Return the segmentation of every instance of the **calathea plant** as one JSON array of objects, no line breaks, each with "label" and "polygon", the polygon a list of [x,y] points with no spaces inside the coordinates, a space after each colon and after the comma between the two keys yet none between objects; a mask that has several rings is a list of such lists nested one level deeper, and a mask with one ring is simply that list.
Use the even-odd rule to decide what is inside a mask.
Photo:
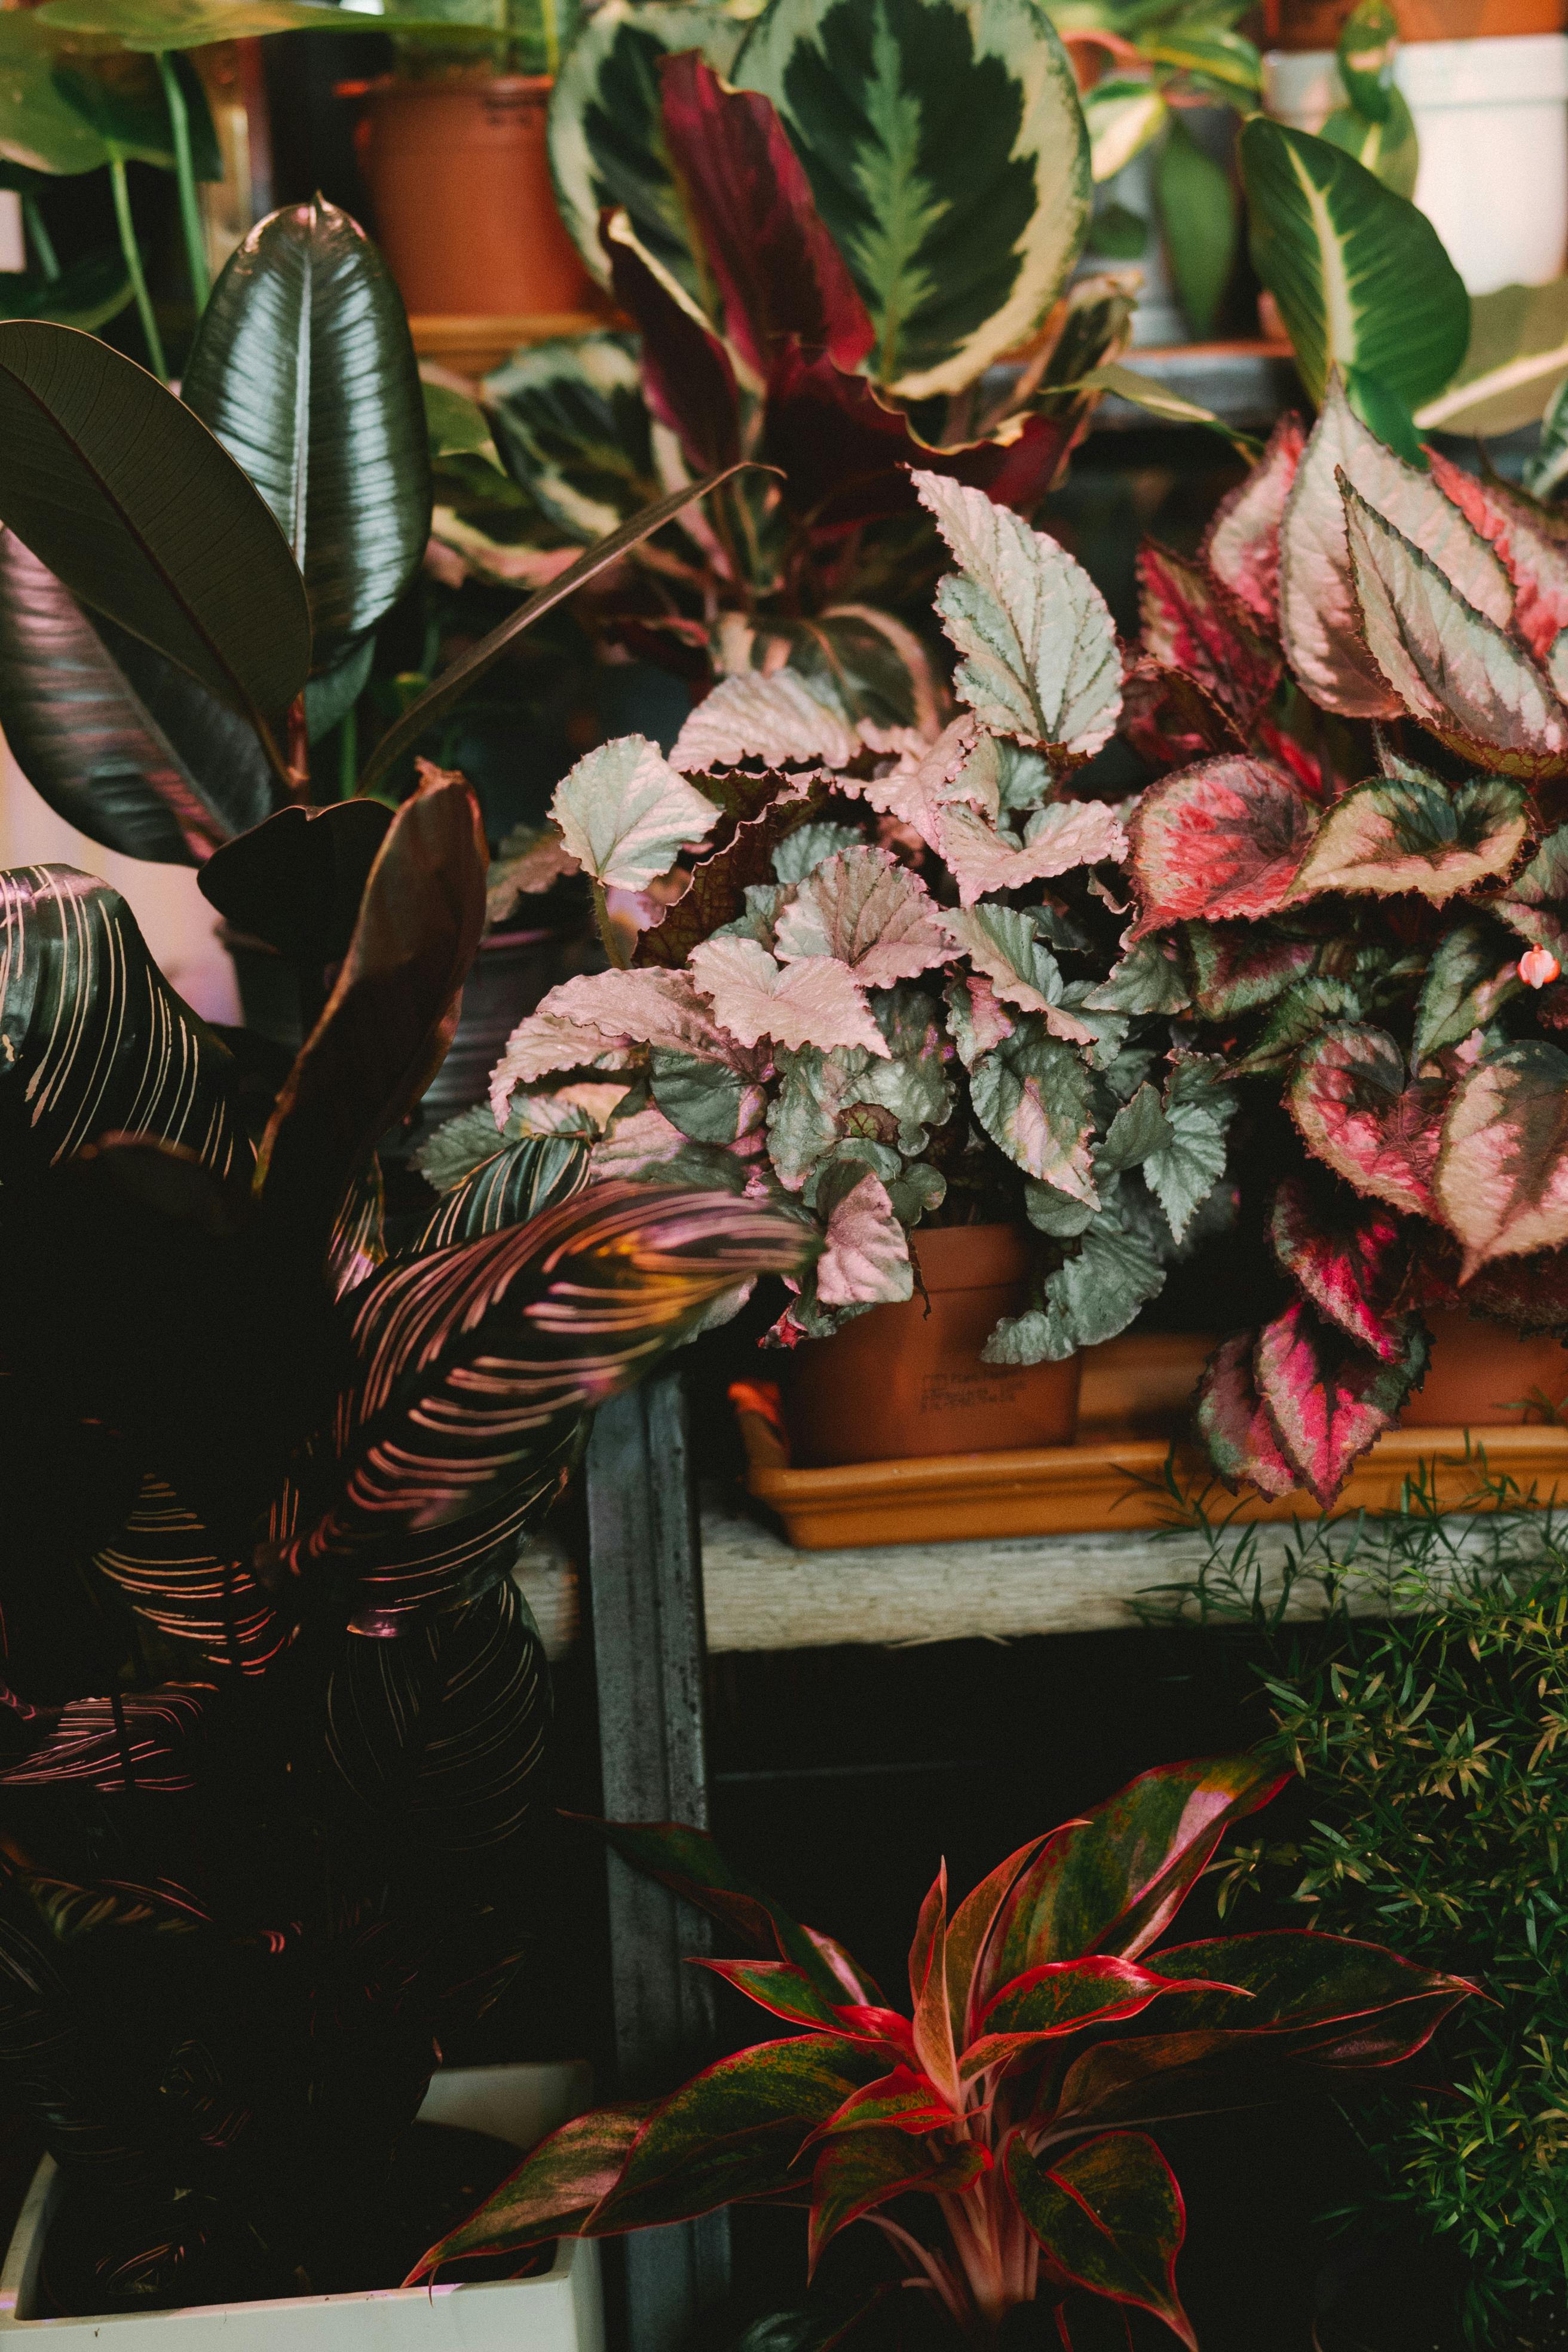
[{"label": "calathea plant", "polygon": [[609,1826],[605,1834],[622,1855],[719,1919],[750,1956],[703,1964],[793,2030],[722,2059],[662,2100],[600,2109],[546,2140],[477,2213],[431,2250],[415,2275],[563,2234],[609,2235],[760,2200],[805,2207],[811,2267],[840,2231],[859,2219],[880,2230],[910,2286],[932,2297],[968,2343],[991,2343],[1010,2309],[1043,2302],[1065,2347],[1098,2341],[1097,2307],[1132,2311],[1152,2312],[1188,2347],[1196,2343],[1173,2276],[1186,2226],[1180,2188],[1149,2126],[1395,2064],[1423,2048],[1445,2015],[1474,1989],[1463,1979],[1411,1965],[1379,1945],[1293,1931],[1160,1944],[1228,1826],[1266,1804],[1284,1778],[1250,1756],[1163,1767],[1005,1859],[950,1914],[945,1867],[922,1904],[910,1954],[910,2011],[898,2011],[847,1951],[731,1873],[705,1834],[674,1824]]},{"label": "calathea plant", "polygon": [[[386,1254],[374,1139],[413,1107],[442,1056],[484,917],[485,844],[463,780],[433,774],[390,816],[342,938],[316,935],[337,976],[277,1097],[162,982],[119,895],[61,866],[0,875],[0,1458],[6,1498],[0,1738],[0,2075],[60,2162],[69,2191],[47,2258],[64,2307],[92,2311],[392,2284],[409,2258],[384,2231],[410,2126],[444,2038],[479,2016],[513,1974],[533,1928],[550,1703],[539,1639],[509,1575],[519,1534],[547,1508],[578,1455],[590,1415],[759,1271],[798,1270],[812,1239],[771,1203],[605,1185],[525,1224],[528,1201],[469,1198]],[[273,864],[297,924],[311,920],[310,884],[362,810],[277,818]]]},{"label": "calathea plant", "polygon": [[[955,559],[936,605],[957,651],[960,712],[940,733],[854,726],[792,667],[726,678],[692,711],[668,763],[647,741],[623,738],[590,752],[557,789],[552,864],[573,860],[593,878],[613,968],[556,987],[516,1030],[491,1082],[494,1125],[476,1111],[433,1140],[422,1163],[438,1183],[574,1150],[580,1172],[700,1182],[748,1197],[803,1202],[825,1234],[823,1255],[773,1333],[784,1343],[829,1333],[847,1316],[912,1295],[922,1222],[1026,1222],[1037,1244],[1037,1292],[1027,1310],[999,1324],[987,1352],[997,1362],[1056,1360],[1122,1329],[1162,1286],[1170,1260],[1226,1218],[1225,1069],[1176,1040],[1168,1015],[1184,999],[1176,967],[1145,950],[1123,958],[1125,834],[1112,806],[1071,797],[1071,775],[1111,735],[1122,700],[1122,662],[1104,599],[1066,551],[975,489],[922,472],[913,481]],[[617,930],[611,898],[641,904],[644,929]]]},{"label": "calathea plant", "polygon": [[1362,424],[1336,377],[1310,439],[1287,419],[1260,465],[1218,513],[1196,562],[1150,547],[1142,559],[1143,632],[1131,739],[1166,774],[1143,794],[1129,826],[1137,917],[1131,959],[1157,967],[1184,999],[1194,1045],[1218,1057],[1268,1144],[1268,1234],[1289,1295],[1263,1329],[1226,1340],[1204,1378],[1199,1414],[1216,1467],[1278,1494],[1303,1482],[1325,1505],[1425,1372],[1429,1347],[1423,1309],[1460,1305],[1527,1330],[1568,1328],[1568,1058],[1561,963],[1568,955],[1568,844],[1561,792],[1568,769],[1568,540],[1552,510],[1430,452],[1420,467],[1394,454]]},{"label": "calathea plant", "polygon": [[[534,580],[668,484],[746,454],[777,466],[710,508],[701,528],[665,533],[598,616],[601,628],[696,677],[790,664],[854,721],[918,724],[935,698],[925,652],[901,619],[919,606],[934,546],[908,484],[911,457],[1031,513],[1059,473],[1097,398],[1079,380],[1124,341],[1131,290],[1113,279],[1090,279],[1064,294],[1088,221],[1087,140],[1066,57],[1034,0],[935,0],[880,14],[870,43],[856,0],[774,0],[749,28],[719,7],[611,3],[593,15],[567,57],[552,104],[552,152],[564,213],[588,263],[640,330],[641,344],[605,334],[523,352],[486,382],[485,411],[511,481],[474,453],[439,469],[437,540],[487,576]],[[989,381],[991,363],[1023,349],[1022,369]]]}]

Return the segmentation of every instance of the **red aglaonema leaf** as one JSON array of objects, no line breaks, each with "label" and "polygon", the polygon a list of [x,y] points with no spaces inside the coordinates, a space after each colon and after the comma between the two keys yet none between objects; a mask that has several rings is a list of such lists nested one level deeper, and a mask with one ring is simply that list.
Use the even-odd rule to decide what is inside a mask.
[{"label": "red aglaonema leaf", "polygon": [[767,2011],[794,2022],[833,2032],[840,2031],[840,2021],[833,2005],[825,1999],[803,1970],[791,1962],[780,1960],[727,1960],[703,1958],[695,1962],[718,1976]]},{"label": "red aglaonema leaf", "polygon": [[805,172],[773,103],[760,93],[730,89],[695,48],[667,56],[660,62],[663,127],[671,166],[688,193],[721,300],[729,341],[760,377],[767,378],[778,344],[791,339],[807,354],[824,353],[839,369],[852,373],[874,345],[875,330],[844,261],[818,214]]},{"label": "red aglaonema leaf", "polygon": [[1046,2254],[1049,2273],[1057,2280],[1156,2315],[1194,2352],[1197,2341],[1176,2289],[1173,2266],[1186,2232],[1184,2205],[1174,2175],[1152,2140],[1142,2133],[1115,2132],[1036,2158],[1020,2137],[1012,2142],[1006,2158],[1006,2178],[1019,2211]]},{"label": "red aglaonema leaf", "polygon": [[955,2045],[961,2052],[971,2036],[975,2014],[973,1995],[978,1967],[1002,1905],[1026,1864],[1036,1857],[1044,1841],[1037,1837],[1016,1850],[983,1880],[959,1906],[947,1929],[947,1982]]},{"label": "red aglaonema leaf", "polygon": [[446,2263],[521,2251],[548,2239],[577,2234],[588,2215],[616,2181],[638,2133],[656,2103],[639,2101],[602,2108],[570,2121],[541,2143],[468,2218],[430,2249],[404,2284],[415,2286],[432,2277]]},{"label": "red aglaonema leaf", "polygon": [[921,2064],[947,2097],[957,2103],[958,2082],[954,2036],[949,2004],[946,1967],[947,1888],[945,1862],[922,1905],[910,1950],[909,1966],[913,2014],[913,2043]]},{"label": "red aglaonema leaf", "polygon": [[1285,1178],[1276,1195],[1270,1220],[1270,1238],[1278,1261],[1322,1315],[1363,1348],[1385,1361],[1394,1361],[1404,1353],[1404,1328],[1394,1319],[1394,1306],[1409,1260],[1405,1230],[1392,1214],[1357,1201],[1352,1208],[1321,1194],[1300,1176]]},{"label": "red aglaonema leaf", "polygon": [[1408,1213],[1426,1216],[1433,1212],[1432,1184],[1444,1119],[1452,1093],[1452,1077],[1435,1072],[1411,1079],[1402,1050],[1388,1033],[1365,1024],[1331,1024],[1301,1053],[1290,1085],[1287,1106],[1310,1151],[1359,1191]]},{"label": "red aglaonema leaf", "polygon": [[1429,1344],[1423,1324],[1408,1318],[1400,1333],[1402,1345],[1396,1356],[1387,1360],[1360,1347],[1303,1301],[1296,1301],[1260,1331],[1253,1354],[1254,1377],[1281,1452],[1324,1510],[1331,1507],[1354,1463],[1394,1423],[1410,1388],[1425,1374]]},{"label": "red aglaonema leaf", "polygon": [[1286,503],[1306,441],[1306,430],[1298,415],[1288,414],[1277,423],[1263,456],[1244,482],[1221,502],[1209,527],[1202,551],[1211,572],[1258,621],[1271,629],[1277,626],[1279,604],[1279,532]]},{"label": "red aglaonema leaf", "polygon": [[1435,449],[1426,451],[1432,478],[1480,535],[1489,541],[1503,562],[1515,588],[1514,627],[1536,658],[1544,662],[1559,632],[1568,625],[1568,545],[1564,544],[1560,517],[1494,480],[1483,481]]},{"label": "red aglaonema leaf", "polygon": [[816,2140],[837,2134],[886,2126],[916,2136],[952,2126],[956,2119],[954,2108],[926,2074],[901,2063],[878,2080],[856,2091],[812,2136]]},{"label": "red aglaonema leaf", "polygon": [[1272,696],[1282,674],[1283,656],[1278,646],[1260,636],[1241,604],[1202,565],[1152,542],[1144,542],[1137,560],[1143,652],[1157,664],[1190,677],[1246,730]]},{"label": "red aglaonema leaf", "polygon": [[752,2046],[713,2063],[658,2105],[643,2125],[616,2181],[584,2223],[584,2234],[601,2235],[696,2217],[736,2200],[772,2194],[803,2179],[798,2161],[805,2137],[840,2107],[853,2090],[885,2071],[885,2060],[851,2043],[817,2034]]},{"label": "red aglaonema leaf", "polygon": [[601,225],[601,240],[610,264],[612,287],[618,305],[633,318],[642,336],[643,392],[654,417],[676,436],[687,461],[700,474],[734,463],[740,455],[740,400],[733,367],[723,344],[678,288],[659,273],[635,236],[624,210],[605,214]]},{"label": "red aglaonema leaf", "polygon": [[1259,758],[1237,756],[1213,760],[1167,777],[1146,793],[1131,824],[1132,877],[1141,909],[1134,937],[1177,919],[1258,919],[1285,904],[1315,829],[1318,811],[1288,770]]},{"label": "red aglaonema leaf", "polygon": [[992,2167],[990,2150],[976,2141],[945,2144],[913,2137],[902,2130],[872,2128],[829,2139],[819,2153],[813,2177],[808,2245],[808,2268],[813,2273],[826,2246],[845,2226],[897,2197],[913,2192],[947,2196],[961,2193]]},{"label": "red aglaonema leaf", "polygon": [[1198,1984],[1161,2011],[1160,2024],[1199,2032],[1218,2028],[1244,2042],[1288,2034],[1292,2051],[1320,2063],[1358,2066],[1393,2063],[1422,2047],[1446,2014],[1478,1989],[1467,1979],[1418,1966],[1379,1945],[1307,1930],[1284,1929],[1205,1939],[1160,1952],[1157,1965],[1175,1978],[1219,1980],[1246,1993],[1246,2005]]},{"label": "red aglaonema leaf", "polygon": [[1492,1258],[1557,1247],[1568,1241],[1568,1054],[1555,1045],[1529,1039],[1475,1062],[1459,1079],[1445,1126],[1436,1184],[1438,1213],[1464,1247],[1463,1280]]},{"label": "red aglaonema leaf", "polygon": [[1047,1962],[1027,1971],[1000,1990],[980,2021],[980,2032],[962,2054],[961,2074],[965,2080],[1037,2052],[1044,2042],[1135,2016],[1164,1992],[1184,1988],[1154,1970],[1112,1955],[1092,1955],[1075,1960]]},{"label": "red aglaonema leaf", "polygon": [[1274,1498],[1289,1494],[1298,1483],[1295,1470],[1281,1452],[1255,1381],[1253,1368],[1254,1333],[1247,1331],[1226,1339],[1208,1359],[1196,1392],[1194,1416],[1197,1427],[1216,1474],[1234,1492],[1246,1481]]},{"label": "red aglaonema leaf", "polygon": [[997,1919],[975,1987],[982,2015],[999,1989],[1045,1962],[1105,1953],[1133,1958],[1152,1943],[1173,1916],[1228,1825],[1267,1803],[1285,1777],[1255,1757],[1230,1757],[1163,1766],[1139,1777],[1109,1801],[1057,1833],[1015,1884]]}]

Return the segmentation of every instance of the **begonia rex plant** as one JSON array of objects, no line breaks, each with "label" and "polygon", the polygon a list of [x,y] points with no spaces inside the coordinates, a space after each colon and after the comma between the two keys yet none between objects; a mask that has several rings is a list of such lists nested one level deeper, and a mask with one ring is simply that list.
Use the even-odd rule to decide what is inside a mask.
[{"label": "begonia rex plant", "polygon": [[[561,984],[516,1029],[491,1083],[495,1126],[475,1112],[432,1139],[421,1164],[440,1187],[552,1161],[561,1185],[614,1174],[803,1201],[824,1232],[825,1250],[773,1335],[784,1343],[829,1333],[850,1314],[912,1296],[922,1222],[1026,1223],[1037,1244],[1034,1297],[991,1336],[992,1361],[1054,1360],[1122,1329],[1162,1286],[1170,1260],[1229,1213],[1224,1174],[1230,1098],[1222,1064],[1188,1050],[1168,1017],[1185,1000],[1175,965],[1146,949],[1124,958],[1126,832],[1113,806],[1071,796],[1072,776],[1111,735],[1122,703],[1122,660],[1104,599],[1066,551],[975,489],[922,472],[914,482],[955,559],[936,605],[958,653],[958,715],[939,731],[851,725],[790,668],[726,679],[690,714],[668,761],[637,737],[600,745],[558,788],[549,866],[574,860],[592,879],[613,968]],[[645,927],[616,928],[630,903]]]},{"label": "begonia rex plant", "polygon": [[1110,2305],[1123,2343],[1129,2311],[1152,2312],[1187,2347],[1197,2343],[1174,2279],[1186,2224],[1181,2189],[1149,2126],[1388,2067],[1417,2053],[1471,1984],[1406,1962],[1378,1944],[1295,1931],[1215,1937],[1155,1949],[1230,1825],[1267,1803],[1286,1776],[1250,1755],[1164,1766],[1005,1859],[949,1915],[945,1865],[922,1904],[909,1958],[910,2011],[899,2011],[845,1949],[734,1875],[704,1833],[673,1823],[609,1827],[617,1852],[720,1920],[754,1957],[700,1962],[794,2031],[722,2058],[662,2100],[613,2105],[571,2122],[536,2149],[483,2206],[426,2255],[416,2279],[468,2257],[518,2252],[558,2235],[613,2235],[758,2200],[807,2208],[810,2267],[842,2230],[861,2218],[883,2232],[910,2288],[931,2297],[968,2344],[991,2345],[1010,2309],[1043,2303],[1064,2348],[1104,2341],[1095,2319]]},{"label": "begonia rex plant", "polygon": [[1326,1505],[1426,1371],[1430,1340],[1423,1309],[1460,1305],[1531,1332],[1568,1328],[1568,990],[1559,979],[1568,950],[1568,532],[1559,513],[1429,451],[1419,467],[1390,451],[1359,419],[1336,377],[1310,439],[1288,418],[1253,474],[1217,513],[1197,562],[1150,546],[1142,557],[1143,636],[1123,715],[1124,730],[1163,774],[1131,816],[1134,959],[1158,959],[1172,991],[1258,1120],[1280,1102],[1270,1147],[1269,1239],[1291,1297],[1260,1329],[1228,1339],[1209,1363],[1199,1416],[1216,1468],[1280,1495],[1303,1483]]}]

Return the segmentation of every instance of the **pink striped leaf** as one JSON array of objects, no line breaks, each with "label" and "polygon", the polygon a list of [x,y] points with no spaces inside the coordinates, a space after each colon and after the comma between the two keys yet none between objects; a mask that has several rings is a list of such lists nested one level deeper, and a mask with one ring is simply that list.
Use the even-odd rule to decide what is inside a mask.
[{"label": "pink striped leaf", "polygon": [[1404,1227],[1383,1208],[1357,1202],[1353,1215],[1336,1213],[1337,1204],[1318,1195],[1301,1177],[1291,1176],[1283,1181],[1275,1197],[1270,1221],[1270,1239],[1277,1259],[1320,1312],[1362,1348],[1388,1362],[1404,1353],[1403,1326],[1393,1318],[1393,1306],[1408,1262]]},{"label": "pink striped leaf", "polygon": [[1425,1372],[1429,1344],[1423,1326],[1413,1317],[1405,1323],[1401,1352],[1390,1360],[1356,1346],[1342,1329],[1322,1320],[1307,1303],[1293,1302],[1259,1333],[1253,1357],[1254,1378],[1282,1454],[1323,1508],[1331,1507],[1355,1462],[1394,1421],[1406,1394]]},{"label": "pink striped leaf", "polygon": [[1492,1259],[1557,1247],[1568,1239],[1568,1055],[1552,1044],[1528,1039],[1474,1063],[1458,1084],[1445,1126],[1436,1175],[1436,1207],[1464,1248],[1462,1280]]},{"label": "pink striped leaf", "polygon": [[1284,767],[1250,756],[1219,758],[1176,772],[1146,793],[1131,823],[1131,872],[1141,909],[1135,937],[1178,919],[1259,919],[1286,904],[1316,828],[1318,810],[1294,776]]},{"label": "pink striped leaf", "polygon": [[1288,1108],[1311,1152],[1360,1192],[1411,1214],[1428,1215],[1433,1212],[1432,1180],[1453,1079],[1438,1072],[1410,1078],[1404,1053],[1388,1033],[1371,1026],[1332,1022],[1301,1053],[1288,1093]]}]

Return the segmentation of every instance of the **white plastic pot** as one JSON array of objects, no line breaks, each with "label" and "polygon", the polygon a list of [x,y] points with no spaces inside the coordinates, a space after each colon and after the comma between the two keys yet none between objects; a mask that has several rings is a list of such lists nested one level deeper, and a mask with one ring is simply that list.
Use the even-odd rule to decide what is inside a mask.
[{"label": "white plastic pot", "polygon": [[[1399,51],[1394,74],[1415,120],[1421,152],[1415,202],[1432,220],[1469,292],[1479,295],[1510,284],[1541,284],[1561,276],[1568,251],[1568,35],[1557,33],[1405,44]],[[1264,59],[1266,107],[1271,114],[1294,127],[1315,132],[1343,97],[1331,50],[1269,53]]]},{"label": "white plastic pot", "polygon": [[[523,2280],[302,2297],[82,2318],[37,2318],[36,2305],[46,2231],[61,2186],[56,2165],[46,2157],[35,2176],[0,2273],[0,2331],[14,2342],[26,2333],[54,2352],[165,2352],[176,2342],[180,2352],[603,2352],[604,2337],[597,2246],[591,2241],[563,2239],[548,2273]],[[452,2070],[434,2077],[420,2119],[483,2132],[525,2149],[588,2105],[592,2080],[584,2063]]]}]

